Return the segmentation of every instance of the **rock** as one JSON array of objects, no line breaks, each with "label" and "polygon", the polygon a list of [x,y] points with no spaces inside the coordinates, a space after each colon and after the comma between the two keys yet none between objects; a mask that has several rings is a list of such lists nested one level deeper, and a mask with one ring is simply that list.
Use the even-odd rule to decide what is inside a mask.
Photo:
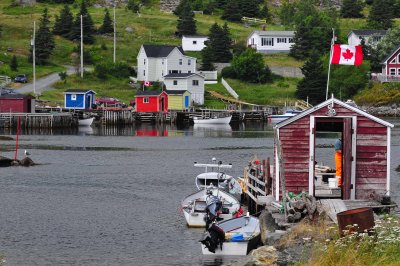
[{"label": "rock", "polygon": [[134,31],[133,28],[129,27],[127,27],[126,26],[125,31],[131,33]]},{"label": "rock", "polygon": [[261,234],[261,239],[262,243],[266,243],[267,239],[269,233],[273,232],[279,228],[274,219],[271,213],[265,210],[263,210],[259,217],[260,226]]},{"label": "rock", "polygon": [[26,167],[35,165],[35,163],[28,157],[26,157],[20,161],[19,164],[22,166],[26,166]]},{"label": "rock", "polygon": [[259,248],[254,250],[249,254],[253,257],[253,264],[251,265],[261,265],[265,266],[270,265],[277,265],[278,257],[278,253],[274,246],[263,246]]},{"label": "rock", "polygon": [[283,230],[276,230],[275,232],[271,232],[267,233],[265,242],[262,243],[265,245],[275,245],[287,232]]},{"label": "rock", "polygon": [[0,167],[6,167],[11,166],[13,161],[12,159],[1,156],[0,157]]}]

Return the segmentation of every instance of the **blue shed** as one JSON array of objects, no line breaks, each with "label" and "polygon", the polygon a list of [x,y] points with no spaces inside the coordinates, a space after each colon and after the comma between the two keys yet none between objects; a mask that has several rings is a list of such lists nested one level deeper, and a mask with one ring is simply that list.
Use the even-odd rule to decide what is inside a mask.
[{"label": "blue shed", "polygon": [[96,94],[95,92],[91,90],[77,89],[69,89],[64,92],[65,97],[64,102],[65,102],[64,107],[68,109],[91,109],[94,104],[95,99],[94,95]]}]

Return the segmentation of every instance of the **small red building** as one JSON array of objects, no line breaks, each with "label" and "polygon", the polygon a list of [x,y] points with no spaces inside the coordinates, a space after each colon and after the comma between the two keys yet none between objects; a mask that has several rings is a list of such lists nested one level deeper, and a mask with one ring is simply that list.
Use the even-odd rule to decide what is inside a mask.
[{"label": "small red building", "polygon": [[[291,118],[283,121],[275,126],[274,164],[273,185],[273,195],[277,201],[281,197],[283,180],[285,185],[285,191],[297,193],[304,191],[311,195],[315,195],[315,164],[319,159],[316,150],[316,139],[320,140],[318,135],[325,134],[335,134],[342,139],[342,176],[341,199],[377,199],[384,194],[389,195],[390,189],[390,149],[392,124],[371,115],[351,104],[332,98]],[[326,152],[334,156],[334,148],[329,148]]]},{"label": "small red building", "polygon": [[32,96],[23,94],[3,94],[5,95],[0,95],[0,112],[24,113],[30,113],[34,112],[34,101]]},{"label": "small red building", "polygon": [[164,91],[138,91],[138,92],[135,97],[136,105],[136,112],[167,112],[168,110],[168,96],[166,92]]}]

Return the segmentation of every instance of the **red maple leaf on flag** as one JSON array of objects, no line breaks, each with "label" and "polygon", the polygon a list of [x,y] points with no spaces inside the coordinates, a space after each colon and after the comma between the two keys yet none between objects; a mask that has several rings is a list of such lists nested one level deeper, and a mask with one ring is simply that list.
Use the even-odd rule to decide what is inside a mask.
[{"label": "red maple leaf on flag", "polygon": [[347,50],[343,53],[342,54],[343,58],[347,60],[349,60],[353,57],[354,53],[352,53],[349,49],[345,49]]}]

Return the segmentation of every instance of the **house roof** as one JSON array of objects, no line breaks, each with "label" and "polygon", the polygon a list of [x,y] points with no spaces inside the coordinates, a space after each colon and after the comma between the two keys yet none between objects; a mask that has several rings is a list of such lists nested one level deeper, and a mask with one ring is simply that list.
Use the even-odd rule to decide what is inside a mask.
[{"label": "house roof", "polygon": [[136,95],[137,96],[158,96],[164,92],[165,91],[138,91]]},{"label": "house roof", "polygon": [[184,35],[181,37],[186,38],[208,38],[208,36],[202,35]]},{"label": "house roof", "polygon": [[180,52],[184,55],[184,52],[181,46],[161,45],[143,45],[144,50],[148,58],[149,57],[153,57],[157,58],[161,57],[166,57],[176,48],[178,48]]},{"label": "house roof", "polygon": [[189,92],[186,90],[166,90],[166,93],[170,95],[182,95],[186,92]]},{"label": "house roof", "polygon": [[400,45],[398,46],[391,51],[387,56],[381,63],[382,64],[387,64],[387,62],[392,56],[394,54],[400,49]]},{"label": "house roof", "polygon": [[31,95],[23,94],[13,93],[15,94],[6,94],[0,95],[0,99],[19,99],[32,98],[32,96]]},{"label": "house roof", "polygon": [[349,32],[348,36],[352,33],[353,33],[359,36],[366,36],[375,35],[382,36],[386,35],[387,31],[388,30],[376,30],[363,29],[359,30],[353,30]]},{"label": "house roof", "polygon": [[95,94],[97,93],[92,90],[84,89],[69,89],[65,91],[64,90],[64,94],[69,93],[81,94],[85,94],[89,92],[93,92],[91,93]]},{"label": "house roof", "polygon": [[255,33],[256,33],[261,36],[277,36],[290,37],[294,37],[295,33],[295,31],[262,31],[254,30],[249,36],[249,37]]},{"label": "house roof", "polygon": [[395,126],[394,125],[374,116],[373,116],[362,110],[356,107],[350,105],[339,100],[335,98],[331,98],[323,102],[318,105],[311,108],[300,113],[277,124],[274,128],[278,129],[283,127],[308,115],[332,103],[339,105],[359,114],[364,116],[384,126],[393,128]]},{"label": "house roof", "polygon": [[166,75],[165,74],[164,78],[187,78],[194,75],[197,75],[204,78],[205,77],[197,73],[171,73]]}]

